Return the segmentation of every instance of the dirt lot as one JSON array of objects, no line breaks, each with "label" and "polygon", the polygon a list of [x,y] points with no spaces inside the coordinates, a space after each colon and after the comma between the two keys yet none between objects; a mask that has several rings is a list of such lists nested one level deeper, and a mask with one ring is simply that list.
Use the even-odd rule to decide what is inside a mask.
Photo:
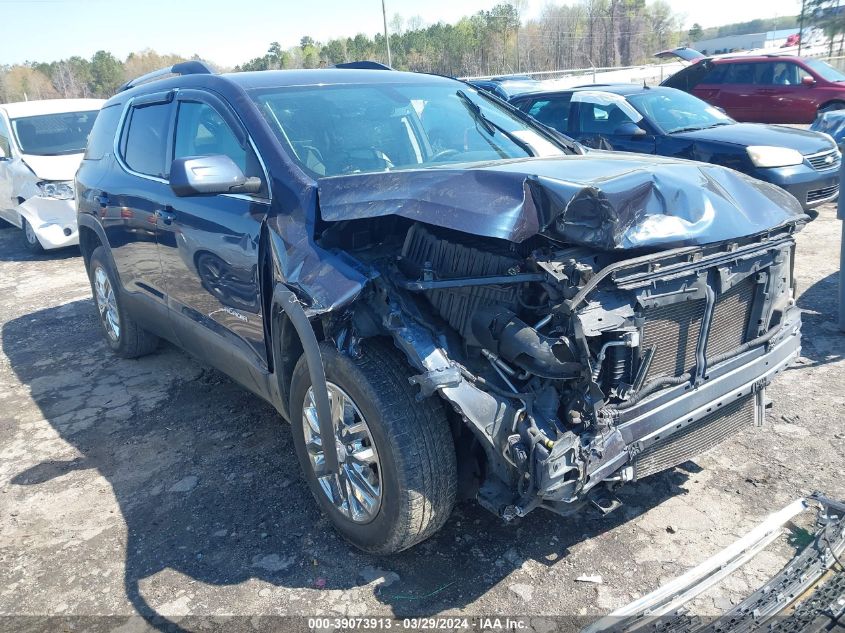
[{"label": "dirt lot", "polygon": [[[381,615],[398,617],[439,614],[596,616],[628,602],[728,544],[769,512],[816,488],[845,498],[845,337],[835,328],[840,226],[831,204],[800,234],[797,273],[804,315],[804,349],[799,365],[781,375],[768,393],[774,401],[766,426],[748,429],[694,462],[625,488],[619,495],[626,505],[605,519],[590,511],[569,520],[540,511],[507,526],[472,503],[460,505],[443,531],[421,546],[388,559],[376,559],[349,549],[319,514],[299,474],[288,427],[269,406],[171,346],[138,361],[119,360],[109,353],[101,338],[78,250],[34,257],[21,248],[18,230],[0,229],[0,616],[117,615],[112,624],[127,632],[147,627],[137,614],[165,628],[167,619],[197,615],[190,628],[205,629],[225,615]],[[752,567],[696,603],[698,613],[717,613],[776,569],[793,550],[786,538]],[[1,628],[38,628],[40,619],[2,619]],[[602,584],[575,582],[581,574],[602,575]],[[535,630],[549,630],[549,623],[533,622]]]}]

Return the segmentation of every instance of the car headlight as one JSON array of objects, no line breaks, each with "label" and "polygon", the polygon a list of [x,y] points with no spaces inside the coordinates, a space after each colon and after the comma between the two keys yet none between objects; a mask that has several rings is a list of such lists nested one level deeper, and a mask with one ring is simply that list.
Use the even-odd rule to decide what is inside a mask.
[{"label": "car headlight", "polygon": [[802,164],[804,160],[803,155],[796,150],[787,148],[772,146],[750,146],[746,148],[749,157],[755,166],[765,168],[790,166]]},{"label": "car headlight", "polygon": [[74,190],[72,181],[44,181],[36,183],[42,196],[56,199],[65,200],[74,198]]}]

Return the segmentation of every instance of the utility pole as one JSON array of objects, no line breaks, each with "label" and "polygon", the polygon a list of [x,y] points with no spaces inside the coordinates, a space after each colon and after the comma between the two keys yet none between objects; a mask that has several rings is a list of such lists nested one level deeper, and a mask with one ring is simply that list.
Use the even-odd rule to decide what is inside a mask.
[{"label": "utility pole", "polygon": [[386,46],[387,58],[387,65],[392,67],[392,62],[388,30],[386,12],[385,0],[382,0],[383,21],[384,27],[384,34]]},{"label": "utility pole", "polygon": [[804,26],[805,10],[806,0],[802,0],[801,5],[801,11],[799,19],[799,35],[798,56],[801,56],[801,54],[804,36],[803,35]]}]

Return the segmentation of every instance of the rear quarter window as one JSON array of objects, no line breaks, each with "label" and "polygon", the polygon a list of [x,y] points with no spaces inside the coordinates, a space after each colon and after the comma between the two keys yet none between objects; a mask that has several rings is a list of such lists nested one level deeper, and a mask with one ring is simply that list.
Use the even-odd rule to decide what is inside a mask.
[{"label": "rear quarter window", "polygon": [[90,134],[84,159],[89,160],[99,160],[111,152],[114,146],[115,135],[122,110],[121,104],[115,104],[102,109],[98,114]]},{"label": "rear quarter window", "polygon": [[128,130],[125,134],[122,157],[127,166],[132,170],[140,174],[161,178],[165,177],[166,159],[170,121],[171,103],[157,103],[155,104],[132,107],[128,120]]}]

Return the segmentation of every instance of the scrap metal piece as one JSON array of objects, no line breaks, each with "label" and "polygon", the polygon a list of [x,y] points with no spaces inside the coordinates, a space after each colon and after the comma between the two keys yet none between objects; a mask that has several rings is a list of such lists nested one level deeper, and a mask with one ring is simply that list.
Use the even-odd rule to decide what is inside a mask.
[{"label": "scrap metal piece", "polygon": [[[845,520],[841,512],[845,505],[817,493],[812,496],[796,500],[783,509],[768,516],[761,524],[727,548],[659,589],[583,629],[582,633],[614,632],[619,633],[645,630],[678,633],[751,633],[762,629],[765,624],[799,602],[793,612],[768,631],[805,631],[799,624],[817,620],[824,624],[834,622],[845,603],[845,584],[838,579],[845,575],[845,569],[835,572],[837,558],[845,552]],[[685,613],[682,606],[736,570],[779,536],[784,525],[805,510],[816,505],[820,506],[817,516],[818,529],[813,543],[807,546],[767,583],[720,617],[704,620]],[[810,628],[815,631],[829,628]]]},{"label": "scrap metal piece", "polygon": [[455,387],[459,385],[461,381],[461,374],[458,367],[453,365],[447,368],[439,368],[433,369],[423,374],[411,376],[408,380],[410,384],[420,386],[420,391],[415,398],[419,401],[431,396],[441,387]]},{"label": "scrap metal piece", "polygon": [[780,535],[783,525],[808,508],[805,498],[800,498],[781,510],[771,514],[760,524],[743,537],[712,557],[656,590],[584,628],[581,633],[596,633],[604,631],[630,631],[653,624],[656,617],[671,613],[740,567]]}]

